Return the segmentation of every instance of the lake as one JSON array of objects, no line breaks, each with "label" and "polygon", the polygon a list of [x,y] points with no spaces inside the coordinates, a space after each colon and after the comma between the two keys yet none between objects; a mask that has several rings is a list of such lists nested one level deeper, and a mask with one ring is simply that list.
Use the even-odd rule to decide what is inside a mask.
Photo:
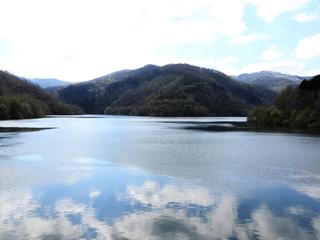
[{"label": "lake", "polygon": [[209,125],[213,122],[237,121],[242,123],[246,118],[174,118],[122,117],[85,115],[78,117],[52,117],[28,120],[0,121],[0,127],[52,127],[53,129],[29,132],[0,132],[0,239],[10,240],[31,239],[201,239],[320,239],[320,136],[300,133],[282,133],[243,131],[203,131],[191,127]]}]

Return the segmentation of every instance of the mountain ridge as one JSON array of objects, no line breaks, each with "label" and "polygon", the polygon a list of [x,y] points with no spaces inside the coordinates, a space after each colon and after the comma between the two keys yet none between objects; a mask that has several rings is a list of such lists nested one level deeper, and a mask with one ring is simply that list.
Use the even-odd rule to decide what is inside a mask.
[{"label": "mountain ridge", "polygon": [[241,74],[235,77],[238,80],[247,83],[262,86],[270,89],[274,91],[279,93],[280,92],[289,86],[297,86],[305,79],[309,79],[312,77],[286,74],[280,72],[270,71],[259,71],[261,72],[245,73]]},{"label": "mountain ridge", "polygon": [[65,81],[54,78],[34,78],[30,79],[25,79],[28,81],[41,87],[42,88],[47,88],[58,87],[65,86],[71,84],[70,82]]},{"label": "mountain ridge", "polygon": [[170,64],[165,66],[147,65],[139,69],[119,71],[88,81],[68,86],[61,89],[58,92],[59,97],[65,102],[75,104],[82,107],[86,113],[98,113],[131,115],[164,116],[198,116],[245,115],[252,106],[262,104],[268,104],[275,95],[269,90],[236,81],[220,71],[194,66],[187,64]]}]

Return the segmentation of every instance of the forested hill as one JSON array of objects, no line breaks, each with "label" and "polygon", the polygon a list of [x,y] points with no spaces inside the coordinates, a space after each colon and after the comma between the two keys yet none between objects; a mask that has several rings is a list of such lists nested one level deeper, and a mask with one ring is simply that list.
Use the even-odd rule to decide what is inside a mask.
[{"label": "forested hill", "polygon": [[38,86],[35,85],[26,80],[23,80],[7,72],[0,71],[0,119],[13,119],[30,118],[41,117],[48,114],[81,114],[82,110],[77,106],[75,106],[63,103],[57,99],[50,95]]},{"label": "forested hill", "polygon": [[134,70],[126,70],[114,73],[94,80],[68,86],[59,90],[58,94],[63,101],[77,105],[83,108],[86,113],[99,113],[129,115],[162,116],[220,116],[245,115],[253,106],[270,103],[275,95],[272,91],[259,87],[239,82],[220,72],[185,64],[172,64],[161,67],[153,65],[148,65],[142,68]]},{"label": "forested hill", "polygon": [[317,75],[309,81],[306,80],[302,81],[298,88],[289,88],[282,92],[277,98],[274,106],[266,107],[258,107],[251,112],[248,117],[248,121],[254,124],[262,126],[280,127],[303,128],[315,128],[320,129],[320,75]]}]

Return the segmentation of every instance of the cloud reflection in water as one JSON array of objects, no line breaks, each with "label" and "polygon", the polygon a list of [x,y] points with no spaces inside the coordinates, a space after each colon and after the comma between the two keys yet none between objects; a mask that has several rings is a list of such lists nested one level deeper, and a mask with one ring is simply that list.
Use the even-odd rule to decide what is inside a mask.
[{"label": "cloud reflection in water", "polygon": [[[284,186],[276,186],[263,190],[253,191],[246,197],[238,195],[214,195],[206,188],[199,186],[183,184],[169,178],[165,177],[134,173],[128,170],[114,166],[105,166],[103,170],[92,168],[90,176],[73,182],[54,184],[46,184],[32,188],[5,190],[0,192],[1,209],[0,214],[0,239],[139,239],[227,239],[231,238],[238,239],[316,239],[320,237],[320,209],[317,194],[318,188],[309,188],[305,191]],[[294,196],[295,201],[283,201],[279,191],[283,192],[289,197]]]}]

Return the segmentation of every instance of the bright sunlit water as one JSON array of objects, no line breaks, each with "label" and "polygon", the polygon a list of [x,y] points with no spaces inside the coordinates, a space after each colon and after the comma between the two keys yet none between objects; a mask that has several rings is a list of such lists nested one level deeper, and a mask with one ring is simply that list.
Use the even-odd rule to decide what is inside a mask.
[{"label": "bright sunlit water", "polygon": [[6,121],[0,122],[0,127],[56,127],[54,129],[32,132],[22,132],[0,133],[0,239],[11,240],[30,239],[198,239],[320,239],[320,137],[316,135],[230,131],[218,132],[185,129],[201,122],[226,121],[245,121],[245,118],[158,118],[83,116],[81,117],[47,118],[32,120]]}]

